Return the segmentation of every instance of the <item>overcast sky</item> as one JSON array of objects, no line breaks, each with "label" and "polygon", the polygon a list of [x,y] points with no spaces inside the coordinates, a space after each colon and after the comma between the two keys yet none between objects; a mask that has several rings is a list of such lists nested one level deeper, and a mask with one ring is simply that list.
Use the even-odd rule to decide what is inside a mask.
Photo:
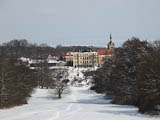
[{"label": "overcast sky", "polygon": [[88,45],[105,46],[109,40],[109,34],[112,32],[113,40],[117,46],[121,45],[125,40],[134,36],[150,41],[160,39],[160,0],[0,0],[0,43],[6,42],[13,39],[27,39],[29,42],[44,43],[55,46],[59,44],[66,45]]}]

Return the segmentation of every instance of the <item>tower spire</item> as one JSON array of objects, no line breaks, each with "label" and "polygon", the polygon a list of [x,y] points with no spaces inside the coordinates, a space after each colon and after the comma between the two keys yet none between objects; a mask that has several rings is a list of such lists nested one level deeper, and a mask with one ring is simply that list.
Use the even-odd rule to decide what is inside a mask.
[{"label": "tower spire", "polygon": [[110,43],[112,43],[112,36],[110,32]]},{"label": "tower spire", "polygon": [[112,41],[112,36],[110,32],[110,40],[108,44],[108,50],[113,50],[114,48],[114,43]]}]

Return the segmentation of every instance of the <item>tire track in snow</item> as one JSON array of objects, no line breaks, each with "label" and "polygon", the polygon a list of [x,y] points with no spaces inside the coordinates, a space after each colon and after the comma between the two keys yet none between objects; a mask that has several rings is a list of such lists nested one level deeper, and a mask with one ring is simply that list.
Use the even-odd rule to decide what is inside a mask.
[{"label": "tire track in snow", "polygon": [[72,100],[68,102],[74,102],[70,104],[69,104],[65,110],[58,111],[56,114],[56,116],[54,116],[48,120],[56,120],[58,119],[63,120],[59,118],[63,118],[68,119],[70,118],[75,114],[81,110],[82,109],[80,104],[75,104],[77,101],[77,99],[75,95],[73,95],[73,92],[71,96],[70,96]]},{"label": "tire track in snow", "polygon": [[70,104],[70,106],[69,104],[66,110],[67,111],[69,111],[73,105],[74,104]]},{"label": "tire track in snow", "polygon": [[[56,113],[53,114],[56,114],[56,118],[58,118],[58,114],[60,113],[57,112],[54,111],[56,110],[44,110],[42,111],[32,112],[28,112],[24,114],[19,115],[11,118],[13,119],[11,120],[18,120],[27,119],[31,117],[29,116],[34,116],[34,115],[38,116],[42,116],[49,112],[54,112]],[[34,119],[33,117],[32,119]],[[6,120],[8,120],[7,118]],[[10,119],[9,118],[9,120],[10,120]]]},{"label": "tire track in snow", "polygon": [[56,116],[53,117],[48,120],[55,120],[59,118],[60,116],[60,112],[56,112]]},{"label": "tire track in snow", "polygon": [[[71,109],[70,107],[70,111],[67,112],[70,112],[64,115],[66,117],[64,117],[66,120],[72,118],[73,116],[74,115],[81,110],[82,110],[82,109],[81,105],[77,103],[77,99],[76,94],[78,92],[73,90],[73,92],[71,96],[71,97],[73,101],[69,101],[75,103],[73,105],[73,109],[72,110],[74,111],[71,111]],[[75,106],[75,107],[74,108],[74,106]],[[75,110],[75,108],[76,108],[76,109]]]}]

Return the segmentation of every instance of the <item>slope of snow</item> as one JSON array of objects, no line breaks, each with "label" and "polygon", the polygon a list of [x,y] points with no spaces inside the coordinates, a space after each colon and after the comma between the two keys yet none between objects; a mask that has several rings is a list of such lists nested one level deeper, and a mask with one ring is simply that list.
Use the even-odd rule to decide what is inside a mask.
[{"label": "slope of snow", "polygon": [[49,95],[47,90],[45,89],[36,89],[36,92],[34,93],[29,101],[29,104],[12,108],[0,110],[0,120],[159,120],[159,118],[142,115],[138,113],[138,109],[135,107],[130,106],[114,105],[103,99],[103,95],[97,94],[86,87],[71,87],[71,91],[73,91],[68,95],[64,96],[61,100],[57,99],[50,95]]},{"label": "slope of snow", "polygon": [[84,77],[83,72],[88,71],[94,70],[96,69],[91,67],[87,68],[82,68],[84,67],[79,68],[69,67],[68,70],[69,75],[68,79],[72,81],[73,80],[76,78],[78,79],[82,79],[83,81]]}]

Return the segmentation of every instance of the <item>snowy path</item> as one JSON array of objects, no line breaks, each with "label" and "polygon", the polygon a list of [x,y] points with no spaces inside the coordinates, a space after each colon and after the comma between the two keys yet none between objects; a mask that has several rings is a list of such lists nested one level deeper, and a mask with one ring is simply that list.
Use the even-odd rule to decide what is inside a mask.
[{"label": "snowy path", "polygon": [[96,92],[91,91],[84,87],[80,88],[71,87],[71,94],[64,97],[60,100],[55,99],[51,97],[47,94],[47,90],[37,89],[37,90],[33,96],[29,101],[29,104],[8,109],[4,110],[0,110],[0,120],[159,120],[159,118],[151,117],[142,115],[137,112],[137,108],[130,106],[125,106],[109,104],[105,103],[108,101],[103,100],[103,96],[95,93]]}]

